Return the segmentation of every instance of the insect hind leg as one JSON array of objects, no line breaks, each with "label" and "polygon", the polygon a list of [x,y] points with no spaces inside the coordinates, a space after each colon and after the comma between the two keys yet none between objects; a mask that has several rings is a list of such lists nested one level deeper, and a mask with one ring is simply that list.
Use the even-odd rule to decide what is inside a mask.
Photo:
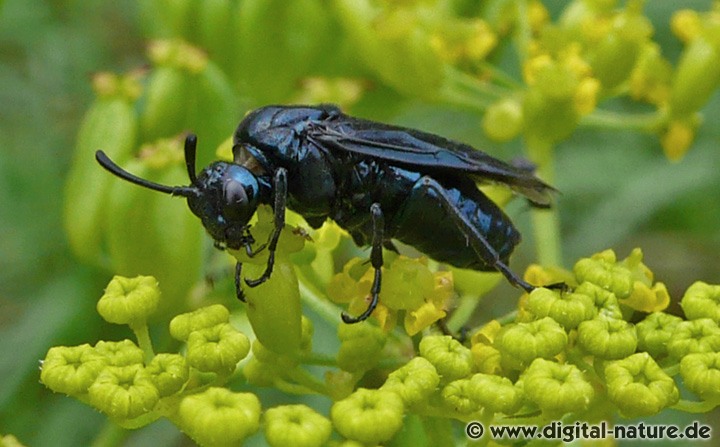
[{"label": "insect hind leg", "polygon": [[342,320],[347,324],[351,324],[361,322],[367,319],[375,309],[378,303],[381,286],[383,259],[383,255],[382,251],[384,236],[384,218],[381,207],[378,203],[373,203],[370,209],[373,229],[370,261],[374,271],[374,279],[370,290],[371,296],[371,300],[366,310],[359,316],[353,317],[343,312],[341,315]]},{"label": "insect hind leg", "polygon": [[426,194],[432,192],[436,194],[439,202],[452,221],[465,237],[474,251],[483,262],[492,267],[503,275],[512,285],[520,288],[528,292],[532,291],[535,287],[526,282],[511,270],[501,259],[497,252],[483,235],[455,205],[443,186],[431,177],[425,176],[419,180],[421,191]]}]

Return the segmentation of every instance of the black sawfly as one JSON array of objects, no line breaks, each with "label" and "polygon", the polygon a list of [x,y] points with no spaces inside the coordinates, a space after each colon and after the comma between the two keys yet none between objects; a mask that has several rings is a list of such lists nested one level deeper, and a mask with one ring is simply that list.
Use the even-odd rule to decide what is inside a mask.
[{"label": "black sawfly", "polygon": [[[554,189],[536,177],[530,168],[505,163],[467,145],[425,132],[348,116],[334,105],[313,106],[267,106],[252,111],[241,121],[233,136],[233,162],[215,161],[196,175],[195,163],[197,139],[193,134],[185,140],[185,158],[190,184],[186,186],[167,186],[144,180],[120,168],[101,151],[97,151],[95,159],[106,169],[122,179],[156,191],[186,198],[190,209],[198,217],[218,248],[244,249],[250,257],[265,249],[269,251],[265,272],[257,279],[245,279],[247,286],[256,287],[272,275],[276,248],[288,208],[302,215],[311,227],[319,228],[328,217],[348,231],[357,245],[371,247],[370,260],[374,273],[369,307],[359,316],[342,315],[343,322],[354,323],[367,319],[376,307],[382,279],[383,247],[393,248],[392,238],[414,247],[434,259],[461,268],[501,272],[512,285],[530,291],[535,288],[508,268],[508,259],[521,237],[508,216],[476,187],[479,182],[497,182],[524,196],[535,206],[548,207]],[[256,247],[248,223],[260,204],[272,204],[274,212],[274,228],[267,242]],[[235,274],[237,297],[241,299],[241,266],[238,262]]]}]

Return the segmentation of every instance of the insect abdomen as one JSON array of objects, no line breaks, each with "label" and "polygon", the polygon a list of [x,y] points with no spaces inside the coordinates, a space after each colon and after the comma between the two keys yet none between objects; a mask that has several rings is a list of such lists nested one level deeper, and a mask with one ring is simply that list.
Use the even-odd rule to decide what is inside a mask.
[{"label": "insect abdomen", "polygon": [[472,247],[469,240],[458,226],[458,217],[469,223],[488,243],[497,254],[499,260],[505,263],[520,239],[520,235],[504,212],[481,192],[477,188],[471,181],[462,181],[457,186],[443,188],[447,197],[457,210],[459,216],[454,218],[443,205],[438,192],[423,185],[424,177],[416,183],[395,220],[397,227],[392,237],[414,247],[436,260],[458,267],[486,271],[495,270],[493,260],[481,258]]}]

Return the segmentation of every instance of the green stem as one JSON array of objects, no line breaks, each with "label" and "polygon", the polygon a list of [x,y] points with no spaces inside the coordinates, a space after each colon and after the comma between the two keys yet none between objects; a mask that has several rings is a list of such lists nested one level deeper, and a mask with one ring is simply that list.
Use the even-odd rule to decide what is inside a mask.
[{"label": "green stem", "polygon": [[719,406],[720,406],[720,401],[690,401],[681,399],[678,403],[671,407],[673,409],[689,413],[707,413]]},{"label": "green stem", "polygon": [[[531,214],[537,258],[539,263],[545,266],[562,266],[562,262],[559,219],[557,207],[552,207],[548,209],[533,208]],[[538,166],[537,171],[538,176],[551,185],[554,181],[554,147],[549,142],[536,138],[527,138],[527,150],[532,161]]]},{"label": "green stem", "polygon": [[518,310],[514,310],[496,319],[501,325],[504,325],[512,323],[516,321],[518,313]]},{"label": "green stem", "polygon": [[519,82],[514,78],[510,75],[499,68],[499,67],[485,61],[481,61],[479,65],[482,70],[490,74],[493,79],[501,86],[509,89],[515,91],[521,90],[525,88],[524,85]]},{"label": "green stem", "polygon": [[529,19],[527,0],[517,0],[514,2],[517,9],[516,31],[515,34],[516,45],[519,58],[519,64],[523,66],[528,57],[528,51],[531,38],[531,31]]},{"label": "green stem", "polygon": [[319,394],[326,395],[330,394],[326,384],[318,380],[307,371],[304,369],[299,367],[291,370],[287,371],[287,376],[299,385]]},{"label": "green stem", "polygon": [[140,324],[130,324],[130,327],[134,332],[138,342],[138,346],[142,349],[145,355],[145,359],[146,363],[150,362],[154,356],[154,351],[152,346],[152,342],[149,335],[148,324],[144,321]]},{"label": "green stem", "polygon": [[447,322],[448,329],[453,333],[456,333],[468,322],[472,315],[478,304],[478,297],[474,295],[469,295],[467,294],[460,297],[458,306],[453,311]]},{"label": "green stem", "polygon": [[128,435],[128,431],[119,426],[111,421],[107,420],[96,438],[92,441],[91,447],[113,447],[121,445]]},{"label": "green stem", "polygon": [[666,122],[667,118],[666,114],[660,111],[641,114],[635,114],[619,113],[611,111],[597,109],[590,114],[583,117],[578,125],[583,127],[621,130],[630,130],[648,133],[655,133]]},{"label": "green stem", "polygon": [[452,67],[448,67],[446,71],[445,81],[439,93],[440,98],[448,103],[469,108],[476,111],[483,112],[494,102],[498,99],[509,96],[514,90],[510,89],[487,82],[482,81],[474,77]]},{"label": "green stem", "polygon": [[299,356],[298,360],[302,363],[308,365],[314,365],[336,367],[337,365],[337,361],[335,357],[327,354],[313,352],[303,353]]},{"label": "green stem", "polygon": [[301,269],[296,269],[299,281],[299,288],[303,302],[307,305],[317,314],[323,319],[333,326],[337,326],[340,321],[340,309],[322,297],[322,294],[310,280],[306,277],[306,273]]}]

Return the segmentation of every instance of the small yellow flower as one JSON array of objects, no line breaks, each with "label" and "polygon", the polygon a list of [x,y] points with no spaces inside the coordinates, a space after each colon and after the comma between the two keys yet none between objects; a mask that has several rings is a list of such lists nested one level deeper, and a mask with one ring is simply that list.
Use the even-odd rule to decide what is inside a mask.
[{"label": "small yellow flower", "polygon": [[575,93],[574,103],[576,111],[581,115],[586,115],[591,113],[595,108],[597,104],[597,97],[601,86],[599,81],[594,78],[588,77],[581,80]]},{"label": "small yellow flower", "polygon": [[545,53],[546,54],[540,54],[527,60],[523,67],[523,77],[526,84],[531,85],[536,84],[538,72],[554,64],[553,60],[550,55]]},{"label": "small yellow flower", "polygon": [[664,311],[670,303],[670,297],[665,285],[660,282],[656,283],[651,287],[640,281],[635,281],[632,294],[627,298],[619,302],[639,311],[648,313]]},{"label": "small yellow flower", "polygon": [[675,12],[671,19],[671,27],[672,31],[679,39],[685,43],[689,42],[701,33],[703,28],[701,18],[697,11],[686,9]]},{"label": "small yellow flower", "polygon": [[530,26],[531,30],[536,33],[543,29],[543,28],[548,22],[550,17],[548,11],[545,7],[539,0],[534,0],[528,3],[528,19]]},{"label": "small yellow flower", "polygon": [[649,43],[643,46],[643,52],[638,61],[630,76],[628,85],[631,97],[635,100],[644,100],[652,104],[661,105],[666,104],[670,96],[670,82],[672,74],[672,68],[669,62],[663,58],[659,46],[654,43]]},{"label": "small yellow flower", "polygon": [[694,126],[684,121],[676,121],[670,123],[666,132],[661,138],[661,143],[667,158],[672,161],[678,161],[683,158],[693,141],[695,136],[695,131]]},{"label": "small yellow flower", "polygon": [[404,324],[407,334],[413,336],[425,328],[437,321],[446,316],[445,310],[438,308],[431,302],[426,302],[418,308],[406,313]]}]

